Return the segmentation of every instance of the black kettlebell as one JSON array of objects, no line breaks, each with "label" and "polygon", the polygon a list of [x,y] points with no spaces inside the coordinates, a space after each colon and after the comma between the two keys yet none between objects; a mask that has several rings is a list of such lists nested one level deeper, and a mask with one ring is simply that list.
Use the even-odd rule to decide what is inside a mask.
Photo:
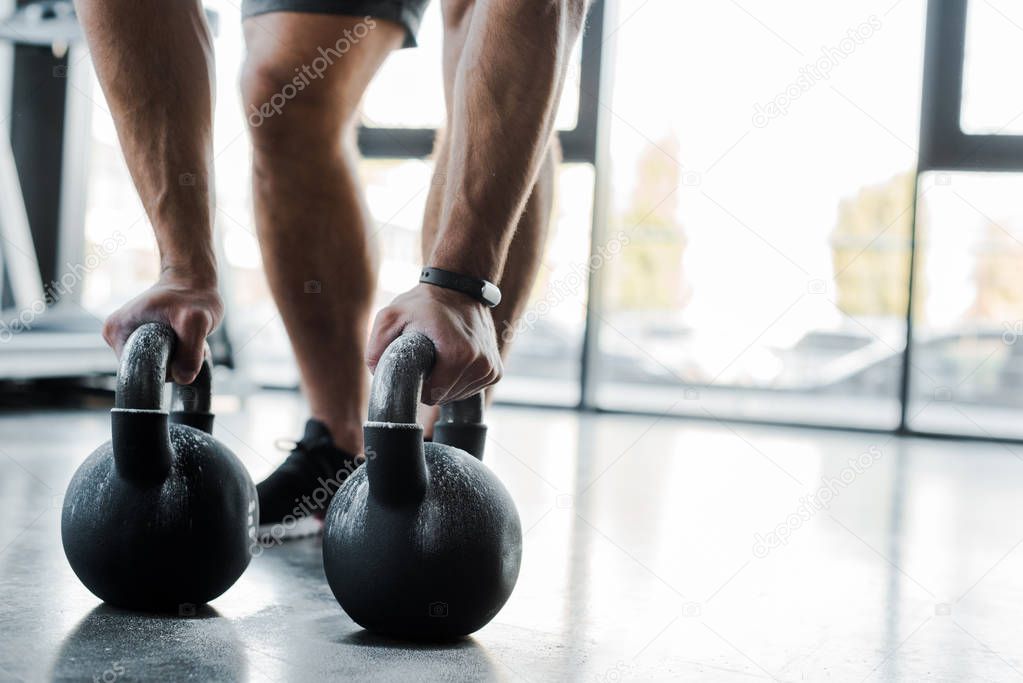
[{"label": "black kettlebell", "polygon": [[211,370],[207,360],[194,384],[174,387],[184,409],[168,415],[161,405],[168,364],[176,339],[170,326],[148,322],[137,329],[126,342],[118,375],[115,408],[111,411],[112,441],[103,444],[86,459],[73,476],[65,495],[61,528],[63,546],[70,565],[84,585],[99,598],[113,605],[131,609],[164,610],[205,603],[227,591],[247,567],[258,521],[256,489],[242,464],[232,452],[210,435],[214,418],[210,412]]},{"label": "black kettlebell", "polygon": [[518,513],[509,492],[481,461],[486,430],[482,422],[482,394],[442,408],[432,442],[423,444],[423,428],[414,422],[423,379],[433,365],[435,351],[432,342],[420,333],[399,336],[386,350],[375,369],[369,405],[369,420],[364,427],[366,465],[356,470],[337,492],[327,512],[322,546],[325,572],[334,595],[350,617],[366,629],[393,636],[417,639],[445,639],[470,634],[488,623],[502,607],[514,588],[521,562],[522,536]]}]

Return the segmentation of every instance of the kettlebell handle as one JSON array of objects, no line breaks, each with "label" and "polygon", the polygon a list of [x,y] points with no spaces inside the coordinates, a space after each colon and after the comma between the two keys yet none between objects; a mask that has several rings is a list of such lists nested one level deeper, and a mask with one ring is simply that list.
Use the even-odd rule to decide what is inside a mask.
[{"label": "kettlebell handle", "polygon": [[[432,369],[436,355],[435,346],[429,338],[418,332],[409,332],[401,335],[390,344],[380,358],[373,378],[369,401],[368,418],[370,422],[409,424],[415,423],[423,382]],[[482,458],[482,441],[473,449],[465,448],[462,443],[453,443],[443,438],[462,425],[472,425],[478,429],[483,423],[484,403],[482,391],[470,397],[442,405],[438,421],[435,426],[435,440],[467,450],[477,457]],[[445,433],[437,435],[438,429]]]},{"label": "kettlebell handle", "polygon": [[[167,380],[167,369],[177,341],[176,335],[171,327],[162,323],[144,323],[131,334],[124,347],[118,375],[114,407],[121,409],[142,410],[163,410],[163,388]],[[198,376],[191,384],[183,386],[175,383],[174,395],[182,404],[181,414],[209,414],[211,404],[212,384],[212,371],[208,360],[204,358]]]},{"label": "kettlebell handle", "polygon": [[114,408],[111,412],[112,444],[115,465],[123,477],[140,483],[153,484],[163,480],[171,466],[172,454],[169,432],[169,423],[183,424],[208,433],[212,432],[213,416],[210,412],[212,384],[212,372],[209,362],[205,358],[196,380],[187,386],[175,385],[175,397],[181,401],[183,410],[168,414],[163,405],[163,388],[167,380],[167,370],[177,340],[173,329],[162,323],[144,323],[132,333],[125,344],[118,374]]},{"label": "kettlebell handle", "polygon": [[[429,338],[419,332],[409,332],[401,335],[388,346],[377,364],[371,387],[367,422],[363,427],[370,495],[387,506],[416,505],[423,499],[428,485],[428,476],[424,453],[423,428],[416,423],[418,406],[424,380],[433,367],[436,355],[435,346]],[[434,441],[459,448],[478,458],[482,458],[486,429],[483,423],[483,397],[481,393],[474,396],[442,406],[440,420],[434,425]]]}]

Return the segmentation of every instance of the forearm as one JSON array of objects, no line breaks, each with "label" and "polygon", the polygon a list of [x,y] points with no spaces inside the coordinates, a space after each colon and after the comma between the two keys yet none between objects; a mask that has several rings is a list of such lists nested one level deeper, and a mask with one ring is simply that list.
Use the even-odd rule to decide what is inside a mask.
[{"label": "forearm", "polygon": [[185,275],[204,285],[216,281],[215,258],[212,243],[212,146],[213,60],[211,40],[201,5],[197,0],[79,0],[75,2],[102,87],[108,102],[129,169],[145,209],[155,231],[160,251],[162,271]]},{"label": "forearm", "polygon": [[457,69],[453,95],[453,108],[448,127],[451,148],[437,237],[428,265],[499,281],[514,230],[540,168],[551,132],[571,49],[581,29],[584,4],[581,0],[552,0],[541,2],[514,0],[477,0],[468,37]]}]

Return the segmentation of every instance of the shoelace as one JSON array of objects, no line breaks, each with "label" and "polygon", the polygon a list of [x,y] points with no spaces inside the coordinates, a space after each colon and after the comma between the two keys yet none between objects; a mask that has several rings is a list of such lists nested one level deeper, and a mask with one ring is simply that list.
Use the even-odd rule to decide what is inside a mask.
[{"label": "shoelace", "polygon": [[300,441],[295,441],[291,439],[279,438],[274,441],[274,447],[279,450],[285,452],[291,452],[301,447],[305,451],[304,444]]},{"label": "shoelace", "polygon": [[[296,441],[292,439],[283,438],[279,438],[274,441],[274,447],[280,451],[295,454],[295,450],[304,453],[310,452],[311,444],[307,444],[304,440]],[[359,465],[364,463],[366,459],[363,454],[354,455],[354,464]]]},{"label": "shoelace", "polygon": [[310,455],[314,445],[303,440],[297,441],[291,439],[279,438],[274,441],[274,447],[281,451],[289,454],[284,463],[291,463],[300,467],[305,470],[309,470],[310,466],[315,467],[306,456]]}]

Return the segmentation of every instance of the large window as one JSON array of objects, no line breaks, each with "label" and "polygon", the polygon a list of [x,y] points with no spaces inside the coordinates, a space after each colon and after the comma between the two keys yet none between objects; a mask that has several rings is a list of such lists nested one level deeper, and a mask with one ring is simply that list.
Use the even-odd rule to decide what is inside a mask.
[{"label": "large window", "polygon": [[619,4],[610,139],[611,206],[604,240],[627,239],[629,244],[601,271],[603,299],[596,304],[596,400],[600,406],[709,416],[890,427],[898,423],[901,356],[905,343],[905,320],[920,91],[924,3],[864,2],[839,6],[808,1],[781,3],[685,3],[624,0]]},{"label": "large window", "polygon": [[963,88],[961,103],[961,129],[968,134],[1023,134],[1023,88],[1015,87],[1006,77],[1008,65],[1023,63],[1023,8],[1010,0],[982,0],[968,3],[967,12]]},{"label": "large window", "polygon": [[923,430],[960,432],[982,436],[987,432],[1023,436],[1018,417],[1023,401],[1019,389],[1023,380],[1023,290],[1018,276],[1023,259],[1023,219],[1017,199],[1023,191],[1023,175],[931,172],[921,175],[920,213],[917,228],[917,258],[912,361],[910,417],[912,426]]},{"label": "large window", "polygon": [[1023,186],[1023,107],[1020,91],[1004,81],[1004,65],[1017,60],[1023,29],[1023,10],[1015,3],[998,0],[973,1],[958,0],[933,4],[929,12],[927,70],[923,118],[928,135],[922,137],[912,335],[906,425],[913,430],[963,434],[981,438],[1023,438],[1018,387],[1023,373],[1023,286],[1019,276],[1023,255],[1023,211],[1018,200]]}]

